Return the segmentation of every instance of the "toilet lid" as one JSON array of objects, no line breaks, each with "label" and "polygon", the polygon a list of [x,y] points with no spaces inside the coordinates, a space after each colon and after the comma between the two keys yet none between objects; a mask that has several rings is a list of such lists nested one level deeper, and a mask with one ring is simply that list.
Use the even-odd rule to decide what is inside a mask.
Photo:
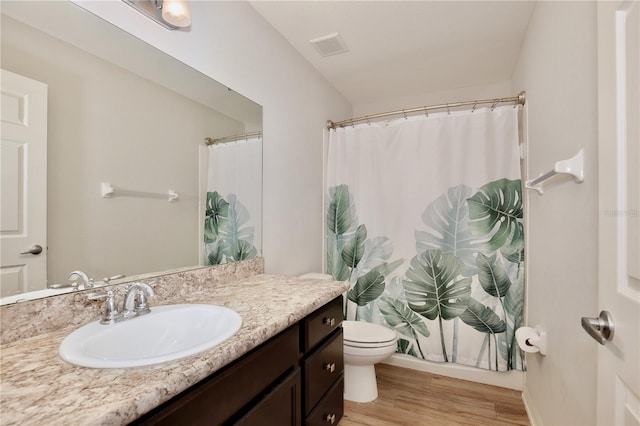
[{"label": "toilet lid", "polygon": [[381,344],[393,342],[396,340],[396,333],[392,330],[381,325],[360,321],[343,321],[342,325],[344,333],[344,339],[345,345],[370,344]]}]

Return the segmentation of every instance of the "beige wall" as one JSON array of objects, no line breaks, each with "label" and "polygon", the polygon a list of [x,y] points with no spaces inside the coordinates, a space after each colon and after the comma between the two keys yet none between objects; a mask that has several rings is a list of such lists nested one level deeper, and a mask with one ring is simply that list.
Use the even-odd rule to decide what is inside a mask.
[{"label": "beige wall", "polygon": [[[198,264],[199,227],[198,190],[198,147],[207,135],[240,133],[244,128],[242,124],[96,57],[2,15],[2,67],[48,84],[49,89],[48,146],[48,282],[66,282],[67,273],[80,268],[96,279],[123,273],[127,275]],[[170,204],[164,200],[125,197],[101,198],[100,182],[108,182],[125,189],[158,192],[174,189],[181,197],[179,202]]]},{"label": "beige wall", "polygon": [[557,177],[545,187],[544,196],[528,190],[528,234],[527,252],[528,288],[527,307],[528,325],[542,327],[548,334],[548,356],[528,355],[525,389],[525,398],[536,422],[548,425],[595,425],[597,344],[580,328],[580,317],[597,315],[598,237],[597,103],[596,46],[596,2],[537,2],[512,80],[512,87],[526,90],[528,109],[528,173],[531,178],[551,169],[555,161],[572,157],[582,147],[585,151],[585,182],[577,185],[569,178]]}]

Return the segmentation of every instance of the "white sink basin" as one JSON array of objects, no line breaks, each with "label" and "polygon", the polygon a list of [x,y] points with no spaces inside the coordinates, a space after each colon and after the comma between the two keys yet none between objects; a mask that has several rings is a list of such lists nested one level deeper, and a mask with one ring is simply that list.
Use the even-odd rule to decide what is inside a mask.
[{"label": "white sink basin", "polygon": [[86,325],[69,334],[60,345],[59,354],[65,361],[80,366],[96,368],[123,368],[145,366],[180,359],[209,349],[225,341],[238,331],[242,323],[240,315],[232,310],[221,306],[201,304],[182,304],[151,307],[151,313],[110,325],[103,325],[97,321]]}]

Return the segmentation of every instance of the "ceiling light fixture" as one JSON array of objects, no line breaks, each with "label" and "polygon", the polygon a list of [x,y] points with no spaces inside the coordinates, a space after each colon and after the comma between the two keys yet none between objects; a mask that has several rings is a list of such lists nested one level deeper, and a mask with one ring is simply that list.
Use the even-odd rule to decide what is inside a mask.
[{"label": "ceiling light fixture", "polygon": [[121,0],[131,6],[166,29],[173,30],[190,27],[191,23],[191,17],[190,8],[187,0]]}]

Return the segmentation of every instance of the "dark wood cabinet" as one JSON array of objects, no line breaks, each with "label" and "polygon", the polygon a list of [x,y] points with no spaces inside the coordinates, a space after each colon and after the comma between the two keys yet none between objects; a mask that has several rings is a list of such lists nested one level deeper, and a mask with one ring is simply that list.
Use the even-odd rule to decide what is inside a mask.
[{"label": "dark wood cabinet", "polygon": [[344,368],[343,355],[343,347],[342,330],[340,329],[334,336],[305,358],[303,362],[305,398],[304,396],[305,410],[305,414],[308,414],[311,410],[320,400],[323,396],[336,381],[343,372]]},{"label": "dark wood cabinet", "polygon": [[307,415],[305,424],[308,426],[319,426],[337,424],[343,415],[344,376],[341,374],[338,379],[311,412]]},{"label": "dark wood cabinet", "polygon": [[302,343],[304,352],[309,353],[316,345],[324,340],[333,332],[341,326],[343,317],[343,302],[342,297],[338,297],[324,306],[315,311],[306,317],[302,322]]},{"label": "dark wood cabinet", "polygon": [[343,415],[343,377],[342,300],[340,296],[234,362],[131,423],[133,425],[232,425],[287,426],[336,424]]},{"label": "dark wood cabinet", "polygon": [[343,317],[343,302],[342,297],[338,297],[306,317],[302,322],[301,329],[304,354],[301,361],[303,377],[303,410],[305,417],[304,425],[318,425],[337,424],[343,413],[343,375],[344,369],[342,321]]},{"label": "dark wood cabinet", "polygon": [[295,368],[292,372],[285,377],[279,384],[242,417],[234,424],[246,426],[262,426],[266,424],[288,426],[300,425],[302,417],[301,412],[301,374],[299,368]]}]

